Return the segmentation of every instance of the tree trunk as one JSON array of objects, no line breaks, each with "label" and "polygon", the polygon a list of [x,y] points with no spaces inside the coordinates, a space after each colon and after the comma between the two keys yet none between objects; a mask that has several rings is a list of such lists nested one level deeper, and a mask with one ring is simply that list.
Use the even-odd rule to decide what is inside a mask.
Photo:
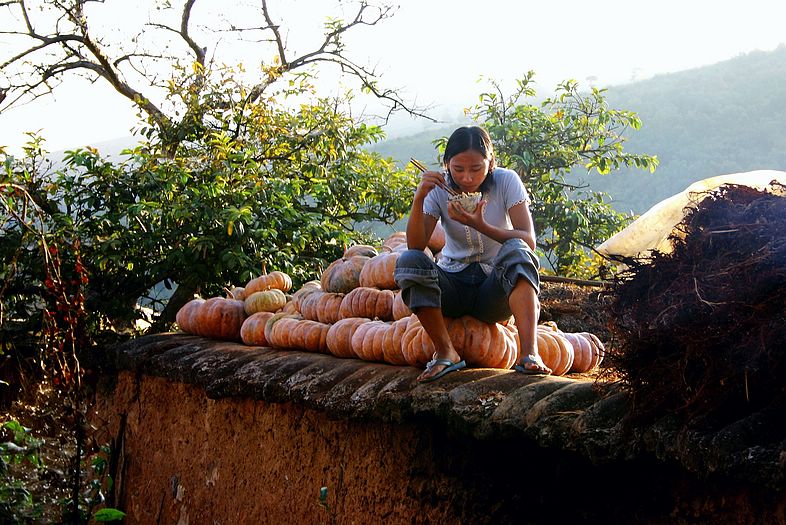
[{"label": "tree trunk", "polygon": [[175,321],[176,315],[181,307],[194,298],[194,294],[200,289],[200,283],[194,279],[188,278],[182,282],[180,282],[156,321],[151,328],[151,332],[159,332],[167,330]]}]

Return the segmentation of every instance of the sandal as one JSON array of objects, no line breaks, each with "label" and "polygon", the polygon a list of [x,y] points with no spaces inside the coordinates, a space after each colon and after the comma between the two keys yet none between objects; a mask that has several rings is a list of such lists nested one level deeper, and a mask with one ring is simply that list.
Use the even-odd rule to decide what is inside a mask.
[{"label": "sandal", "polygon": [[[530,375],[550,375],[551,371],[545,371],[548,369],[543,362],[539,355],[536,357],[530,354],[526,354],[523,358],[520,364],[518,364],[514,367],[517,372],[519,372]],[[537,367],[536,369],[528,368],[527,365],[533,365]]]}]

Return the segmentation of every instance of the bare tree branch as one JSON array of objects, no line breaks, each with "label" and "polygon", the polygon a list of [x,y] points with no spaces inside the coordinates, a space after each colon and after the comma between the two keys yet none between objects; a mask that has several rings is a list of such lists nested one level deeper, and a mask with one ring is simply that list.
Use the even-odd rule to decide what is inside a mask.
[{"label": "bare tree branch", "polygon": [[[28,0],[7,0],[0,3],[11,16],[0,17],[0,34],[12,36],[15,45],[0,50],[0,87],[6,91],[0,110],[49,94],[71,75],[85,73],[92,82],[102,79],[121,95],[139,106],[160,130],[201,119],[198,101],[211,74],[207,54],[211,48],[217,49],[217,40],[200,44],[192,33],[197,0],[183,0],[178,13],[169,7],[155,22],[147,22],[133,38],[117,38],[114,34],[119,28],[94,27],[93,10],[85,10],[89,2],[110,6],[102,0],[41,0],[34,10]],[[245,94],[247,103],[256,102],[267,89],[288,73],[316,65],[335,67],[344,74],[355,79],[364,90],[383,102],[389,113],[400,110],[426,118],[425,110],[412,107],[401,99],[396,90],[382,87],[375,71],[352,60],[345,50],[342,39],[347,32],[361,26],[372,27],[392,16],[393,8],[388,5],[375,6],[364,0],[359,0],[354,16],[346,21],[329,17],[324,37],[313,50],[289,57],[282,24],[276,23],[267,0],[255,0],[260,8],[261,23],[228,24],[229,30],[214,23],[212,30],[241,36],[249,32],[261,33],[259,41],[274,43],[273,60],[265,60],[265,71]],[[182,101],[188,107],[162,109],[163,99],[155,89],[167,86],[161,78],[194,61],[203,67],[189,79],[189,101]],[[186,47],[169,46],[178,42]]]}]

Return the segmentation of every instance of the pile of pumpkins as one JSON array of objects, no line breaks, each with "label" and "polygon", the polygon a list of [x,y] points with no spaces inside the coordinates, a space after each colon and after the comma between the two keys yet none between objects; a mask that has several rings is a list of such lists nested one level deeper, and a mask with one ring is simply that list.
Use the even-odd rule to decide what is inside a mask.
[{"label": "pile of pumpkins", "polygon": [[[379,249],[366,245],[351,246],[324,270],[318,281],[309,281],[291,295],[292,279],[283,272],[273,271],[251,280],[244,287],[231,290],[226,298],[194,299],[181,308],[176,319],[181,331],[214,339],[241,340],[247,345],[319,352],[341,357],[421,367],[431,359],[435,349],[418,319],[403,302],[393,276],[397,259],[406,246],[405,232],[396,232],[387,238]],[[468,316],[446,320],[449,334],[454,346],[469,366],[508,369],[519,361],[517,331],[514,322],[486,323]],[[604,346],[592,333],[563,333],[552,323],[537,326],[538,349],[545,363],[557,376],[570,372],[588,372],[599,365],[604,355]],[[438,227],[429,243],[428,253],[438,255],[444,244],[444,231]]]}]

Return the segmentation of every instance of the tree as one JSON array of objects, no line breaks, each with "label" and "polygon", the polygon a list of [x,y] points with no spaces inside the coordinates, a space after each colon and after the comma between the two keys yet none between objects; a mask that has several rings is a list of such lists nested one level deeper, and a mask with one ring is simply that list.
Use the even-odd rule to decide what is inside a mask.
[{"label": "tree", "polygon": [[[82,258],[90,276],[86,307],[103,319],[116,322],[140,315],[134,306],[154,285],[178,283],[177,292],[167,303],[161,320],[171,322],[178,308],[198,291],[212,297],[231,284],[245,284],[265,266],[288,272],[299,283],[313,278],[350,243],[372,239],[357,228],[363,222],[393,222],[405,214],[414,183],[412,174],[396,171],[393,163],[363,149],[366,144],[382,137],[380,128],[355,122],[335,101],[320,99],[293,109],[260,100],[210,112],[211,127],[194,123],[182,141],[165,156],[155,144],[143,143],[127,152],[126,161],[111,162],[92,149],[66,152],[65,167],[52,174],[31,174],[25,163],[6,157],[6,182],[25,186],[36,197],[46,230],[79,240]],[[243,90],[230,75],[204,92],[218,99]],[[28,270],[27,282],[43,282],[32,259],[19,266]],[[241,136],[229,132],[241,112],[247,123]],[[6,221],[7,232],[20,232],[19,221]],[[6,249],[10,261],[17,255],[10,244]],[[302,85],[294,94],[301,95],[306,88]],[[177,86],[172,94],[183,94]]]},{"label": "tree", "polygon": [[577,82],[571,80],[559,84],[554,95],[538,104],[526,101],[535,98],[534,73],[530,72],[517,82],[513,94],[507,97],[498,83],[491,81],[492,91],[481,94],[480,103],[470,111],[490,132],[500,164],[517,171],[533,198],[532,210],[540,248],[554,272],[563,275],[591,277],[598,270],[589,255],[594,247],[621,229],[630,218],[615,211],[607,202],[607,196],[571,182],[570,172],[578,167],[604,176],[623,166],[634,167],[654,171],[658,163],[658,157],[624,152],[625,132],[641,128],[641,121],[634,112],[608,108],[603,89],[593,88],[588,92],[581,92]]},{"label": "tree", "polygon": [[[255,56],[254,74],[244,72],[248,85],[239,104],[254,104],[278,83],[286,85],[292,74],[317,66],[333,66],[358,82],[360,87],[385,103],[390,113],[402,109],[423,117],[419,109],[408,106],[394,90],[382,88],[375,70],[359,64],[350,57],[344,43],[345,34],[363,26],[373,26],[392,16],[393,10],[389,5],[375,5],[363,0],[355,4],[355,11],[347,19],[328,17],[324,33],[311,50],[294,55],[286,48],[285,27],[276,17],[267,0],[254,0],[245,8],[208,13],[208,7],[195,0],[185,0],[176,8],[170,0],[149,0],[154,19],[132,29],[127,19],[111,21],[111,15],[121,9],[124,0],[9,0],[0,2],[0,32],[8,43],[0,49],[0,90],[6,101],[0,100],[0,110],[50,93],[71,76],[80,75],[92,81],[106,82],[121,95],[139,107],[168,153],[185,135],[194,122],[203,121],[205,105],[190,102],[203,96],[213,75],[221,76],[224,65],[237,63],[231,53],[238,47],[262,51]],[[180,101],[167,97],[172,82],[181,85],[188,79],[187,97]],[[234,123],[234,134],[240,134],[245,123],[241,120]],[[207,27],[194,23],[199,18]]]},{"label": "tree", "polygon": [[[359,66],[346,57],[342,36],[356,26],[376,24],[390,15],[390,7],[375,7],[362,0],[350,22],[329,18],[323,39],[315,50],[291,58],[285,48],[281,24],[274,23],[266,0],[258,5],[261,24],[230,22],[223,30],[231,34],[267,36],[274,53],[261,63],[260,74],[249,74],[243,66],[229,67],[208,56],[191,31],[196,0],[183,2],[176,26],[165,21],[173,10],[168,2],[157,2],[161,17],[127,42],[111,40],[111,32],[96,37],[91,19],[114,2],[42,0],[39,13],[28,0],[0,3],[0,7],[15,13],[23,28],[4,33],[34,43],[17,50],[0,67],[9,84],[11,103],[41,95],[66,76],[81,71],[94,79],[106,81],[140,107],[140,133],[146,140],[128,152],[125,161],[113,162],[91,149],[68,152],[65,167],[51,174],[37,160],[41,146],[37,137],[24,160],[6,156],[2,183],[22,186],[36,203],[46,231],[78,241],[90,279],[86,306],[97,322],[126,322],[140,315],[135,306],[153,286],[179,284],[160,317],[164,324],[173,320],[175,311],[197,291],[213,296],[227,284],[242,284],[266,266],[290,272],[296,281],[310,279],[349,242],[366,239],[356,225],[370,221],[392,222],[405,212],[414,179],[363,147],[383,136],[380,128],[358,122],[350,112],[351,90],[334,98],[320,97],[311,81],[310,64],[332,64],[349,73],[366,90],[388,102],[390,111],[405,107],[394,92],[381,90],[372,71]],[[17,261],[13,281],[28,283],[14,301],[31,309],[43,281],[20,222],[10,214],[2,225],[10,241],[1,248],[8,261]],[[47,20],[53,25],[49,31],[38,28]]]}]

